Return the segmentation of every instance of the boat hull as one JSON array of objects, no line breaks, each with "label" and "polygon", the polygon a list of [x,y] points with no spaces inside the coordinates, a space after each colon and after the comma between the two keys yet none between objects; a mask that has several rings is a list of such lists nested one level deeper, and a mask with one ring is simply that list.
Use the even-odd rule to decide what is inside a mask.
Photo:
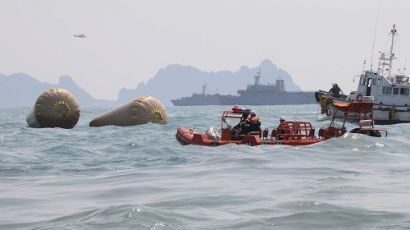
[{"label": "boat hull", "polygon": [[315,104],[314,96],[314,92],[282,92],[284,93],[271,94],[249,95],[234,96],[232,95],[194,95],[190,97],[186,97],[178,99],[172,100],[170,101],[176,106],[193,106],[216,105],[231,105],[235,104],[248,105],[276,105],[309,104]]},{"label": "boat hull", "polygon": [[[410,106],[406,105],[380,104],[374,103],[372,110],[372,117],[376,124],[380,125],[384,125],[402,123],[410,123]],[[332,96],[321,94],[325,91],[317,91],[316,94],[316,100],[321,107],[322,107],[322,111],[326,116],[331,117],[336,114],[335,118],[342,118],[344,115],[344,113],[337,110],[332,104],[335,102],[352,102],[352,100],[330,97]],[[357,121],[359,120],[359,114],[355,113],[348,113],[348,120]],[[329,97],[325,100],[321,100],[321,97]]]},{"label": "boat hull", "polygon": [[[383,105],[374,104],[372,111],[373,120],[375,121],[375,124],[382,125],[394,124],[403,123],[410,123],[410,107],[405,106]],[[329,113],[329,117],[330,117],[337,112],[337,116],[335,116],[339,118],[343,117],[343,113],[339,111],[331,105],[328,105]],[[359,119],[359,115],[355,113],[349,113],[348,117],[349,120],[358,121]],[[335,98],[334,101],[338,101]]]},{"label": "boat hull", "polygon": [[194,132],[192,129],[184,128],[178,128],[177,131],[176,135],[176,139],[183,145],[187,145],[191,144],[198,145],[211,146],[215,146],[224,144],[226,144],[221,141],[216,140],[212,140],[207,137],[207,135]]},{"label": "boat hull", "polygon": [[177,129],[176,135],[176,139],[183,145],[187,145],[191,144],[193,145],[212,146],[216,146],[228,144],[245,144],[253,146],[258,145],[284,145],[299,146],[315,144],[324,140],[322,139],[313,138],[309,139],[297,139],[299,138],[282,140],[271,139],[261,140],[258,135],[248,135],[243,138],[239,140],[228,140],[212,139],[205,134],[196,132],[194,130],[181,127]]}]

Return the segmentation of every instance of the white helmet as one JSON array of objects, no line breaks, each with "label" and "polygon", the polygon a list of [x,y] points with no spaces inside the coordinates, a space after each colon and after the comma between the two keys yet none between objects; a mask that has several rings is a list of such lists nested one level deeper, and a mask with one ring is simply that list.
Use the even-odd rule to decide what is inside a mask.
[{"label": "white helmet", "polygon": [[280,116],[280,121],[285,121],[286,119],[282,116]]}]

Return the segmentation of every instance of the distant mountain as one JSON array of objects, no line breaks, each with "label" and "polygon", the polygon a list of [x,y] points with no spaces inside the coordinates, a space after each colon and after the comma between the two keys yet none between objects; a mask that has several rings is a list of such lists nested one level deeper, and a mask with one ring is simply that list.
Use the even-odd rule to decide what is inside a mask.
[{"label": "distant mountain", "polygon": [[158,98],[169,106],[171,103],[170,99],[174,99],[186,96],[190,96],[194,93],[201,93],[203,84],[207,84],[207,94],[216,94],[214,93],[236,95],[238,89],[245,89],[248,84],[252,84],[257,71],[260,67],[262,76],[260,80],[262,84],[271,83],[275,83],[277,78],[285,81],[285,89],[288,91],[301,91],[300,87],[294,83],[292,77],[284,70],[278,68],[269,60],[263,60],[259,66],[251,68],[243,66],[236,72],[227,71],[209,72],[205,72],[193,67],[174,64],[159,70],[155,76],[146,83],[141,83],[134,89],[121,89],[118,98],[118,102],[126,102],[140,95],[151,95]]},{"label": "distant mountain", "polygon": [[10,107],[33,106],[38,97],[41,93],[50,88],[64,88],[70,91],[77,99],[82,107],[101,107],[112,106],[116,102],[105,100],[99,100],[95,99],[89,94],[81,88],[68,76],[61,76],[58,84],[52,84],[41,82],[26,74],[20,73],[8,75],[8,76],[0,74],[0,107]]},{"label": "distant mountain", "polygon": [[271,83],[275,83],[276,79],[282,79],[285,83],[285,87],[287,91],[301,91],[300,87],[294,83],[291,76],[284,70],[278,68],[269,60],[263,60],[259,66],[251,68],[243,66],[236,72],[227,71],[209,72],[205,72],[193,67],[175,64],[166,67],[159,70],[155,76],[146,83],[141,83],[134,89],[121,89],[117,101],[99,100],[94,98],[79,86],[68,76],[60,76],[58,84],[53,84],[41,82],[26,74],[20,73],[9,75],[4,75],[0,74],[0,107],[10,107],[33,106],[39,95],[44,91],[50,88],[64,88],[72,92],[77,99],[82,107],[102,107],[113,106],[125,103],[142,95],[151,95],[158,98],[166,105],[172,105],[170,100],[186,96],[190,96],[194,93],[201,93],[203,84],[207,85],[207,94],[216,94],[214,93],[236,95],[238,89],[245,89],[248,84],[253,84],[256,72],[260,67],[262,76],[260,80],[262,84]]}]

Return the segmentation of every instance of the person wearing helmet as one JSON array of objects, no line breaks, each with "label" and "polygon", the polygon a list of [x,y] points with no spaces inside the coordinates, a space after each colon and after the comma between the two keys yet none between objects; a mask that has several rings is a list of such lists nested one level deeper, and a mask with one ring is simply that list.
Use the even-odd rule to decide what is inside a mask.
[{"label": "person wearing helmet", "polygon": [[279,126],[280,125],[286,125],[286,121],[285,117],[281,116],[279,120],[280,122]]},{"label": "person wearing helmet", "polygon": [[248,120],[249,132],[259,132],[260,136],[261,134],[261,127],[260,129],[261,123],[254,110],[251,110],[250,112],[250,116]]},{"label": "person wearing helmet", "polygon": [[242,117],[240,123],[234,127],[238,132],[239,130],[239,135],[247,135],[248,133],[256,131],[261,132],[260,129],[260,123],[259,119],[256,115],[256,112],[253,110],[249,110],[245,112],[244,112]]},{"label": "person wearing helmet", "polygon": [[250,124],[256,125],[257,124],[261,125],[260,124],[259,118],[256,116],[256,112],[253,110],[250,111],[250,116],[249,120]]},{"label": "person wearing helmet", "polygon": [[290,134],[290,129],[287,123],[286,124],[286,120],[282,115],[279,120],[280,120],[280,123],[277,128],[277,139],[281,140],[286,139],[286,134]]}]

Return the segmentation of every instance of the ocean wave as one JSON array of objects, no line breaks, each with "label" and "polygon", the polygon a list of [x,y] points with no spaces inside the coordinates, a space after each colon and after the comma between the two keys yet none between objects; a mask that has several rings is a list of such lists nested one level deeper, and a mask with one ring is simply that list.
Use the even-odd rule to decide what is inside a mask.
[{"label": "ocean wave", "polygon": [[[0,181],[4,186],[0,186],[0,229],[332,229],[406,229],[410,224],[408,193],[410,176],[410,155],[407,151],[410,147],[408,124],[395,125],[383,127],[389,130],[388,138],[376,138],[355,134],[350,134],[309,146],[296,147],[279,145],[250,146],[234,144],[216,147],[181,145],[175,139],[176,127],[194,127],[201,131],[211,126],[218,127],[220,123],[220,111],[225,108],[221,106],[210,106],[205,109],[200,107],[168,108],[170,120],[167,125],[145,125],[130,127],[111,127],[89,128],[87,122],[104,110],[85,110],[77,126],[73,130],[57,129],[32,129],[27,127],[24,120],[26,109],[2,109],[0,115],[1,123],[0,136]],[[280,111],[292,119],[310,120],[317,127],[321,127],[328,122],[316,120],[316,106],[255,106],[265,127],[275,127]]]}]

